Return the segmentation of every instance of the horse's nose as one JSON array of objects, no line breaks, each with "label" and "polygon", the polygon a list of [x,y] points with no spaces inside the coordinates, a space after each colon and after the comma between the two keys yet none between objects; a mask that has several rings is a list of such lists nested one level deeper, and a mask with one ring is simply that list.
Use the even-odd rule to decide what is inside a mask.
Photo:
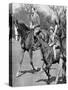
[{"label": "horse's nose", "polygon": [[17,36],[15,37],[16,41],[18,41],[18,37]]}]

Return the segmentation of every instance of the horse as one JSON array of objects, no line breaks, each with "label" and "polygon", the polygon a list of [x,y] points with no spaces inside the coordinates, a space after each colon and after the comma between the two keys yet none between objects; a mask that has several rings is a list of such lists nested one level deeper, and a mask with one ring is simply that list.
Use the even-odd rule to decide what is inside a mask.
[{"label": "horse", "polygon": [[[65,30],[66,28],[61,27],[61,24],[60,27],[58,29],[56,34],[57,34],[57,36],[59,37],[60,45],[61,45],[61,51],[63,55],[63,59],[65,60],[63,61],[63,69],[64,69],[64,74],[63,74],[63,78],[65,78],[65,80],[66,80],[66,30]],[[66,82],[66,81],[65,82]]]},{"label": "horse", "polygon": [[13,38],[17,40],[19,39],[17,29],[16,25],[17,21],[16,19],[16,22],[13,18],[12,14],[9,13],[9,41]]},{"label": "horse", "polygon": [[[50,81],[50,75],[51,77],[50,73],[50,69],[52,65],[52,64],[57,63],[58,63],[58,67],[57,70],[58,68],[57,72],[58,70],[55,82],[55,85],[58,81],[58,77],[59,78],[60,71],[62,71],[63,61],[63,59],[62,55],[59,48],[58,50],[57,48],[57,55],[56,60],[54,57],[53,48],[49,46],[47,42],[46,42],[38,36],[37,37],[38,39],[40,44],[40,48],[43,59],[42,59],[44,63],[43,66],[42,67],[46,74],[47,74],[48,78],[48,84],[50,84],[49,79]],[[44,64],[46,65],[44,68]],[[63,73],[64,72],[62,72],[62,73]]]},{"label": "horse", "polygon": [[[39,44],[38,45],[37,38],[35,38],[35,41],[34,41],[34,29],[39,26],[37,26],[33,28],[32,29],[30,28],[26,25],[24,23],[21,24],[21,23],[19,23],[18,22],[15,24],[15,30],[16,30],[15,36],[17,36],[17,39],[15,39],[19,41],[20,38],[21,38],[21,41],[20,44],[21,44],[22,52],[23,53],[21,61],[20,61],[20,68],[19,68],[19,71],[17,72],[16,77],[18,77],[21,74],[21,66],[22,66],[22,63],[24,58],[24,54],[26,50],[29,53],[29,57],[30,57],[30,64],[31,64],[32,68],[34,71],[37,71],[38,68],[35,67],[34,68],[33,61],[32,61],[32,57],[33,57],[33,51],[38,50],[39,49]],[[36,42],[34,43],[34,42]],[[36,44],[35,44],[36,43]]]}]

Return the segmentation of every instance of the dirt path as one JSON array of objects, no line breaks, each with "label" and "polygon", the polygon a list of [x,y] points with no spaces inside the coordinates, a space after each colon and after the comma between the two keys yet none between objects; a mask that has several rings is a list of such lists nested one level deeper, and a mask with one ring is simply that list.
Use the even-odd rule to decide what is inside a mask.
[{"label": "dirt path", "polygon": [[[19,63],[21,59],[22,55],[22,50],[19,42],[18,42],[13,39],[12,40],[12,64],[13,76],[12,74],[13,80],[13,86],[26,86],[41,85],[46,85],[46,81],[47,77],[45,73],[42,71],[43,72],[40,71],[33,74],[32,73],[28,73],[24,74],[21,76],[17,78],[16,79],[16,74],[19,68]],[[34,66],[39,67],[43,66],[42,65],[41,57],[40,50],[38,50],[34,52],[33,55],[33,60]],[[26,51],[25,53],[24,60],[23,61],[21,70],[31,70],[30,60],[29,55]],[[54,82],[57,71],[56,69],[55,70],[51,70],[52,80],[51,79],[51,84]],[[53,68],[57,68],[57,64],[56,64],[52,66]]]}]

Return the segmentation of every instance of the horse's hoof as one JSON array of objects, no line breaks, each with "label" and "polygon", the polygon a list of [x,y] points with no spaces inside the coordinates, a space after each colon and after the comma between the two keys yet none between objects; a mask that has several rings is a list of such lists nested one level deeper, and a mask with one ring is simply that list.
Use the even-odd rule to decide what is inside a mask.
[{"label": "horse's hoof", "polygon": [[18,77],[22,74],[21,73],[19,70],[16,74],[16,77]]},{"label": "horse's hoof", "polygon": [[37,72],[40,71],[40,68],[35,67],[35,68],[32,69]]},{"label": "horse's hoof", "polygon": [[33,70],[37,70],[39,68],[36,67],[34,68],[33,69]]},{"label": "horse's hoof", "polygon": [[54,82],[54,84],[57,84],[57,82]]},{"label": "horse's hoof", "polygon": [[43,69],[43,68],[41,68],[40,70],[42,73]]},{"label": "horse's hoof", "polygon": [[50,78],[48,78],[47,83],[48,84],[50,84]]},{"label": "horse's hoof", "polygon": [[35,67],[35,70],[38,70],[38,67]]}]

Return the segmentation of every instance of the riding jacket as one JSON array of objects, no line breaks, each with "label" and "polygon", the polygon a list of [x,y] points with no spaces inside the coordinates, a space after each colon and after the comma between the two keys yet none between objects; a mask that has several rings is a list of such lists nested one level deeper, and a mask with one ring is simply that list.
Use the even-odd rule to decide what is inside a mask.
[{"label": "riding jacket", "polygon": [[40,19],[38,14],[36,13],[38,12],[33,12],[35,13],[31,15],[31,19],[32,25],[33,25],[35,26],[40,25]]}]

